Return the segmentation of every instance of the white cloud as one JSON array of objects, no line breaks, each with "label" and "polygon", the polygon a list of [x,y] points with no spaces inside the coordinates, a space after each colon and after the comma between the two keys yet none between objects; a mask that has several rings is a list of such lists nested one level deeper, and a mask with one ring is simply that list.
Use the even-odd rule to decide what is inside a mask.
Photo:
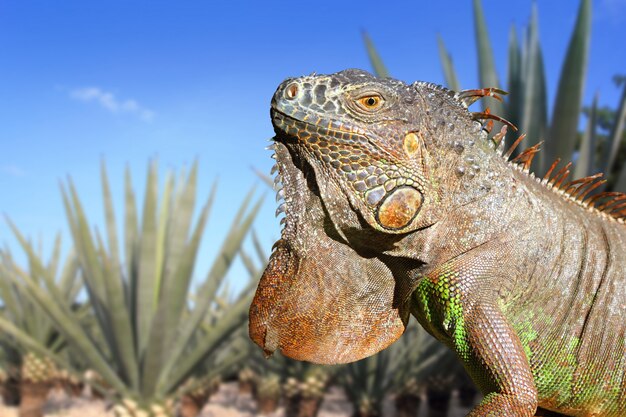
[{"label": "white cloud", "polygon": [[113,93],[103,90],[97,87],[86,87],[84,88],[75,89],[70,92],[70,96],[74,99],[85,102],[95,102],[99,104],[107,110],[113,113],[122,113],[133,114],[145,121],[150,121],[154,118],[155,114],[152,110],[144,107],[133,99],[126,99],[122,100],[117,98]]},{"label": "white cloud", "polygon": [[15,165],[3,165],[1,166],[0,167],[0,171],[11,176],[16,177],[24,177],[26,173],[27,172]]}]

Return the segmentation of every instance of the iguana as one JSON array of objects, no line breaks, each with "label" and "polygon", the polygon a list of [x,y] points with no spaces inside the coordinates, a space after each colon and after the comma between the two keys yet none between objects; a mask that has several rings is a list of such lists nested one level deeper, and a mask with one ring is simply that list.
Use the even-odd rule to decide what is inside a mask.
[{"label": "iguana", "polygon": [[[250,337],[269,354],[277,349],[296,359],[329,364],[355,361],[387,347],[402,334],[412,313],[424,328],[456,353],[485,397],[468,416],[532,416],[548,410],[569,416],[626,416],[626,195],[616,193],[593,194],[603,182],[598,175],[568,182],[569,165],[559,169],[556,162],[542,179],[528,171],[538,146],[529,148],[512,160],[502,144],[508,122],[488,112],[469,112],[468,105],[485,96],[501,97],[498,89],[454,91],[426,82],[407,84],[390,78],[379,79],[362,70],[347,70],[329,75],[313,75],[285,80],[278,88],[271,102],[271,116],[276,134],[273,144],[284,217],[281,238],[277,241],[250,308]],[[494,119],[505,123],[498,134],[489,134]]]}]

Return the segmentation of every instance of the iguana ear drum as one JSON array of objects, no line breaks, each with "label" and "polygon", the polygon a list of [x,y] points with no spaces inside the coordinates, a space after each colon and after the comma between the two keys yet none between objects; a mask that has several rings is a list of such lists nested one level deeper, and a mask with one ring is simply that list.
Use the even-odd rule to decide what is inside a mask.
[{"label": "iguana ear drum", "polygon": [[412,187],[405,186],[398,188],[388,195],[380,204],[377,211],[377,220],[380,225],[386,229],[395,230],[405,227],[415,218],[421,207],[423,199],[423,195],[419,191]]}]

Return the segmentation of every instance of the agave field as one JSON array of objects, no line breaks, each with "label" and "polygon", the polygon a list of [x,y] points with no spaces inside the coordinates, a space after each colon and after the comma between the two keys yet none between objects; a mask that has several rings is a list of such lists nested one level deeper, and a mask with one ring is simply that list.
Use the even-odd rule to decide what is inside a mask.
[{"label": "agave field", "polygon": [[[294,361],[278,354],[268,360],[247,338],[247,311],[270,250],[261,245],[252,228],[262,202],[253,190],[243,199],[226,236],[215,236],[205,227],[216,195],[215,186],[208,196],[196,196],[197,168],[169,174],[160,188],[156,163],[150,163],[148,169],[142,201],[138,201],[127,171],[123,196],[112,196],[104,164],[101,169],[102,195],[105,216],[102,231],[81,205],[80,192],[69,180],[60,187],[72,241],[62,244],[60,236],[47,252],[20,231],[20,225],[5,217],[20,245],[14,251],[0,245],[0,391],[4,405],[0,405],[0,416],[36,417],[45,415],[68,416],[169,417],[270,415],[291,417],[334,416],[374,417],[445,416],[462,415],[481,398],[454,357],[413,322],[403,337],[388,349],[356,363],[332,367]],[[547,101],[546,81],[535,8],[521,37],[512,27],[509,39],[506,84],[499,82],[480,0],[473,0],[480,80],[473,87],[500,87],[510,93],[502,103],[491,99],[488,111],[511,121],[528,135],[522,146],[533,147],[543,140],[541,156],[533,161],[538,175],[548,170],[553,160],[573,161],[572,175],[579,177],[605,172],[604,190],[626,191],[625,137],[626,101],[626,77],[616,77],[617,87],[622,89],[621,101],[612,109],[598,109],[597,99],[592,103],[582,103],[591,28],[591,0],[581,0],[552,106]],[[206,272],[194,269],[202,239],[221,242],[221,248]],[[247,285],[236,294],[230,291],[225,278],[236,259],[245,265]],[[461,89],[450,53],[439,38],[440,56],[448,88]],[[381,77],[389,74],[367,33],[363,38],[375,72]],[[579,133],[581,110],[585,106],[586,127]],[[201,274],[198,286],[191,280]],[[508,142],[517,138],[508,131]]]}]

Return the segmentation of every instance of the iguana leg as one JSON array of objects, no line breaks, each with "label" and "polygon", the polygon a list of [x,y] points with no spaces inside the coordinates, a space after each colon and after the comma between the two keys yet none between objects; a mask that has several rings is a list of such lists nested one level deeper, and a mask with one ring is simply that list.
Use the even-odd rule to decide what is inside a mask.
[{"label": "iguana leg", "polygon": [[478,283],[484,284],[472,269],[466,263],[463,269],[452,263],[447,263],[421,280],[414,295],[414,313],[422,325],[437,338],[445,343],[454,350],[463,362],[468,372],[485,395],[484,399],[468,416],[472,417],[495,416],[520,417],[533,417],[537,407],[537,392],[529,364],[519,339],[495,303],[493,294],[482,293],[478,287]]},{"label": "iguana leg", "polygon": [[454,348],[457,352],[466,349],[462,358],[466,367],[476,382],[486,394],[483,401],[468,415],[472,417],[487,416],[510,416],[529,417],[534,415],[537,407],[537,392],[528,361],[518,338],[506,321],[498,308],[489,302],[477,304],[467,312],[464,322],[466,327],[467,340],[459,340],[462,345]]}]

